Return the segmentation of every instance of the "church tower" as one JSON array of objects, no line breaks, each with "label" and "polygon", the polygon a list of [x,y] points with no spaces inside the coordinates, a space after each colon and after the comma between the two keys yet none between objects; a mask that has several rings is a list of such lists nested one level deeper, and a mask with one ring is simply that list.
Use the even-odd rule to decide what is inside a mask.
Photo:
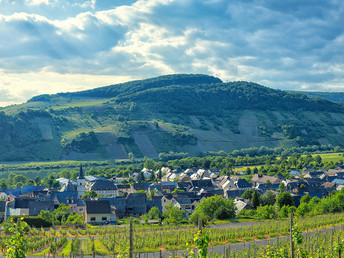
[{"label": "church tower", "polygon": [[79,174],[77,178],[77,186],[78,198],[79,198],[83,195],[85,194],[85,187],[86,181],[84,175],[83,168],[82,170],[82,165],[80,165],[80,169]]}]

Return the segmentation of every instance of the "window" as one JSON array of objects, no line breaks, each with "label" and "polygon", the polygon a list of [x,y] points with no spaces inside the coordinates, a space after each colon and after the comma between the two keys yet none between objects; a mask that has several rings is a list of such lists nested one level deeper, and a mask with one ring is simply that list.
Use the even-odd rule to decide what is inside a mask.
[{"label": "window", "polygon": [[102,221],[106,221],[107,219],[107,217],[102,217]]},{"label": "window", "polygon": [[91,221],[95,221],[97,219],[95,217],[91,217],[90,220]]}]

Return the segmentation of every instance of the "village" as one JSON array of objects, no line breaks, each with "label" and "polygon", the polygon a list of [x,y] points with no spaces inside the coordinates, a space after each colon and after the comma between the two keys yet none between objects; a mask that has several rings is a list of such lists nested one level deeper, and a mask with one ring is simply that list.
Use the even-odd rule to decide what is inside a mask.
[{"label": "village", "polygon": [[[121,183],[126,178],[115,178],[107,179],[95,176],[85,176],[82,165],[76,180],[65,178],[58,178],[61,188],[60,190],[52,189],[42,186],[24,186],[20,189],[8,189],[0,193],[0,222],[11,216],[37,216],[43,211],[53,212],[61,204],[65,204],[78,214],[83,216],[85,224],[112,224],[121,219],[132,217],[138,218],[147,213],[154,207],[158,208],[161,214],[165,212],[168,205],[184,211],[187,216],[191,215],[202,199],[217,195],[233,199],[238,213],[244,209],[252,209],[251,200],[242,197],[246,190],[253,190],[262,195],[270,191],[277,197],[280,192],[289,191],[296,207],[300,204],[300,199],[307,194],[311,197],[326,198],[334,191],[340,191],[344,186],[344,164],[336,164],[335,169],[321,170],[316,170],[311,167],[306,167],[300,171],[292,170],[289,174],[291,179],[264,175],[254,174],[249,182],[239,175],[235,176],[219,175],[220,171],[212,169],[187,169],[182,172],[164,167],[159,171],[153,171],[145,168],[139,173],[131,173],[130,178],[138,178],[143,175],[144,179],[161,176],[161,180],[155,183],[141,182],[126,184]],[[80,198],[91,191],[96,193],[97,198]]]}]

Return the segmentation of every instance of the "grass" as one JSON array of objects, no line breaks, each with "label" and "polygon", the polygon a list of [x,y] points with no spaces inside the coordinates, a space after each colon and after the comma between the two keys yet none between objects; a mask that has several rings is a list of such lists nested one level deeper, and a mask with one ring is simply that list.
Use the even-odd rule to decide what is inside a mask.
[{"label": "grass", "polygon": [[339,162],[344,159],[343,153],[326,153],[324,154],[312,154],[313,157],[317,156],[315,155],[320,155],[322,159],[323,162],[331,162],[331,161],[335,163],[335,162]]}]

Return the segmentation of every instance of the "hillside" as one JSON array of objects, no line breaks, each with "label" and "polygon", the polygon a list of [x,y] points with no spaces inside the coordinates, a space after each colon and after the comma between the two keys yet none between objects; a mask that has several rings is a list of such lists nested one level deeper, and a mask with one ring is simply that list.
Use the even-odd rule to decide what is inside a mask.
[{"label": "hillside", "polygon": [[86,91],[37,96],[23,104],[2,108],[0,115],[0,161],[42,160],[59,160],[63,159],[82,160],[93,160],[137,158],[143,157],[158,158],[159,153],[182,152],[194,155],[208,151],[232,151],[236,149],[262,146],[275,147],[284,147],[314,145],[344,145],[344,109],[342,104],[318,98],[309,98],[302,94],[271,89],[251,82],[233,82],[223,83],[220,79],[205,75],[172,75],[102,87]]},{"label": "hillside", "polygon": [[310,98],[322,98],[335,102],[340,102],[344,103],[344,92],[312,92],[302,91],[298,91],[294,93],[298,93],[303,94]]}]

